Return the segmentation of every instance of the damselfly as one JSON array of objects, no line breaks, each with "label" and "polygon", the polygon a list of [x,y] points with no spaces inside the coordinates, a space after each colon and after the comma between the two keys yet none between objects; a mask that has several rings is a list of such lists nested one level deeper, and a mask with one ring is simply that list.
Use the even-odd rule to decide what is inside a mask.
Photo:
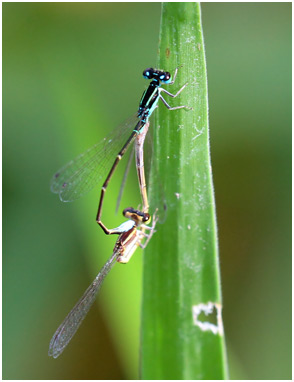
[{"label": "damselfly", "polygon": [[[128,208],[123,211],[123,215],[129,219],[116,228],[109,230],[109,234],[118,234],[119,236],[116,242],[112,255],[102,268],[92,283],[81,298],[70,312],[54,334],[50,342],[48,355],[57,358],[63,351],[74,335],[87,314],[96,298],[98,292],[104,279],[116,262],[127,263],[139,245],[144,249],[153,235],[157,219],[154,215],[153,219],[152,226],[147,226],[151,216],[147,213],[141,212],[132,208]],[[148,234],[144,231],[149,230]]]},{"label": "damselfly", "polygon": [[[152,113],[156,108],[160,98],[169,110],[173,110],[185,108],[190,109],[188,106],[181,106],[171,107],[162,96],[162,92],[172,97],[177,97],[187,85],[187,83],[180,88],[175,95],[160,87],[163,84],[167,85],[174,83],[178,72],[178,68],[176,68],[173,81],[170,72],[149,68],[143,71],[143,78],[151,80],[150,84],[143,94],[136,115],[130,118],[127,122],[117,129],[115,135],[104,139],[102,142],[95,145],[60,169],[54,176],[51,182],[51,188],[52,192],[57,193],[62,201],[73,201],[91,190],[108,171],[105,182],[102,187],[101,192],[96,220],[107,235],[111,231],[101,222],[102,208],[105,193],[110,180],[118,164],[132,142],[144,132],[148,126],[148,122]],[[139,174],[139,181],[143,204],[143,211],[148,211],[148,203],[146,187],[140,183],[142,178]],[[118,152],[113,163],[114,153],[114,149]],[[121,142],[125,143],[121,149]]]}]

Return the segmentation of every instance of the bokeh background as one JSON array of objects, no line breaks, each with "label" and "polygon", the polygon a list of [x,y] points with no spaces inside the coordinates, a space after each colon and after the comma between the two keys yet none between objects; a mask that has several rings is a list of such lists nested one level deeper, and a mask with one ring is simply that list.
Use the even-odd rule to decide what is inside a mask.
[{"label": "bokeh background", "polygon": [[[156,64],[161,3],[3,3],[3,10],[3,379],[134,379],[138,377],[139,322],[142,273],[142,254],[139,250],[127,266],[116,266],[107,279],[91,312],[68,348],[57,361],[47,356],[49,341],[55,330],[92,280],[112,251],[115,238],[106,237],[95,223],[99,188],[72,204],[61,203],[49,190],[49,178],[62,165],[103,137],[114,127],[134,112],[146,83],[141,76],[142,69]],[[205,3],[201,5],[207,57],[209,92],[211,149],[218,222],[224,309],[223,313],[231,377],[241,379],[291,379],[291,81],[291,3]],[[107,225],[114,227],[122,222],[121,215],[112,217],[121,175],[116,175],[107,194],[103,217]],[[135,172],[128,183],[122,207],[139,203]]]}]

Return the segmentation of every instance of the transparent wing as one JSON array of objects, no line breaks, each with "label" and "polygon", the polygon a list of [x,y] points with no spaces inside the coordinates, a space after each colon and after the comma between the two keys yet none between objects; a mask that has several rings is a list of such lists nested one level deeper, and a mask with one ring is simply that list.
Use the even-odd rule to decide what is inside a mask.
[{"label": "transparent wing", "polygon": [[67,164],[56,173],[53,177],[50,184],[51,191],[58,194],[62,201],[67,202],[75,200],[87,193],[98,184],[102,177],[106,177],[116,156],[131,134],[138,121],[137,115],[136,114],[118,127],[100,142],[96,144]]},{"label": "transparent wing", "polygon": [[120,253],[119,251],[114,251],[112,255],[102,268],[91,285],[89,287],[81,298],[70,312],[62,323],[56,331],[52,338],[50,342],[49,348],[48,355],[57,358],[61,354],[72,338],[81,324],[88,312],[96,298],[98,292],[104,279],[114,265]]},{"label": "transparent wing", "polygon": [[[153,136],[155,133],[154,128],[155,124],[153,119],[152,123],[150,123],[149,131],[146,137],[144,144],[144,162],[145,172],[147,187],[147,193],[151,209],[150,213],[154,213],[155,210],[157,210],[156,215],[160,224],[162,224],[165,222],[167,215],[167,206],[164,189],[164,185],[159,175],[158,164],[154,159],[154,155]],[[154,196],[154,187],[157,191]]]},{"label": "transparent wing", "polygon": [[134,145],[131,150],[127,164],[125,170],[121,184],[119,192],[117,199],[116,207],[115,211],[116,215],[119,209],[120,205],[120,204],[125,186],[130,169],[134,156],[135,152]]}]

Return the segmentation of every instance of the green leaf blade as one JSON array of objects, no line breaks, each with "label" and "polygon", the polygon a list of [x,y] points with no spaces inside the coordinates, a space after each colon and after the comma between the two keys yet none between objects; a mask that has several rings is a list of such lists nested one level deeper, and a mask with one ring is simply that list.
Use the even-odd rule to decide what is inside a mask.
[{"label": "green leaf blade", "polygon": [[[154,126],[154,152],[155,166],[161,181],[153,185],[149,192],[151,213],[162,203],[161,196],[163,190],[167,209],[165,223],[157,225],[155,234],[147,248],[144,257],[144,274],[142,318],[142,343],[141,374],[143,379],[227,379],[225,347],[221,319],[221,297],[215,210],[209,148],[207,83],[204,45],[202,32],[200,7],[198,3],[164,3],[162,13],[159,59],[159,68],[171,71],[181,64],[175,84],[165,88],[174,95],[185,82],[190,83],[175,100],[162,93],[163,96],[171,106],[186,105],[194,109],[190,111],[184,110],[168,111],[163,104],[159,107]],[[207,317],[201,311],[201,307],[209,310],[210,303],[213,309]],[[200,309],[198,317],[195,319],[195,310]]]}]

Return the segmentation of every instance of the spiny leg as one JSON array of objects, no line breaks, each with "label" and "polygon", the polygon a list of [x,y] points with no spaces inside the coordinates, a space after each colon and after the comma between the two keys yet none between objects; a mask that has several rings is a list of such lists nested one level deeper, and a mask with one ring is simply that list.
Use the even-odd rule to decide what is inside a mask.
[{"label": "spiny leg", "polygon": [[[181,106],[173,107],[170,106],[162,96],[163,95],[159,94],[159,98],[162,100],[166,107],[170,110],[175,110],[185,108],[191,110],[193,109],[185,105]],[[159,91],[160,93],[163,92],[171,97],[175,98],[176,97],[181,93],[188,84],[187,82],[186,84],[181,87],[177,92],[176,94],[173,94],[163,88],[160,88]],[[176,79],[179,67],[180,67],[184,66],[182,65],[178,67],[177,67],[172,81],[165,85],[169,85],[174,84]]]},{"label": "spiny leg", "polygon": [[160,88],[160,92],[163,92],[170,96],[174,98],[178,96],[188,84],[187,82],[186,84],[181,87],[177,92],[176,94],[173,94],[169,92],[165,89],[164,88]]},{"label": "spiny leg", "polygon": [[191,110],[193,109],[189,107],[185,105],[184,105],[173,107],[170,106],[164,98],[160,95],[159,97],[167,108],[170,110],[174,110],[181,109],[185,108],[189,110]]},{"label": "spiny leg", "polygon": [[[158,220],[158,216],[156,216],[157,210],[159,209],[156,209],[152,219],[152,226],[150,227],[144,224],[141,225],[141,229],[140,234],[142,234],[145,238],[146,236],[146,241],[143,243],[139,242],[139,246],[144,250],[151,239],[153,235],[156,231],[155,232],[155,227]],[[145,230],[149,230],[150,231],[148,235],[147,233],[146,235]]]},{"label": "spiny leg", "polygon": [[178,70],[180,67],[183,67],[183,65],[178,66],[175,70],[174,77],[173,75],[173,80],[166,85],[170,85],[174,84],[175,81],[177,76]]}]

